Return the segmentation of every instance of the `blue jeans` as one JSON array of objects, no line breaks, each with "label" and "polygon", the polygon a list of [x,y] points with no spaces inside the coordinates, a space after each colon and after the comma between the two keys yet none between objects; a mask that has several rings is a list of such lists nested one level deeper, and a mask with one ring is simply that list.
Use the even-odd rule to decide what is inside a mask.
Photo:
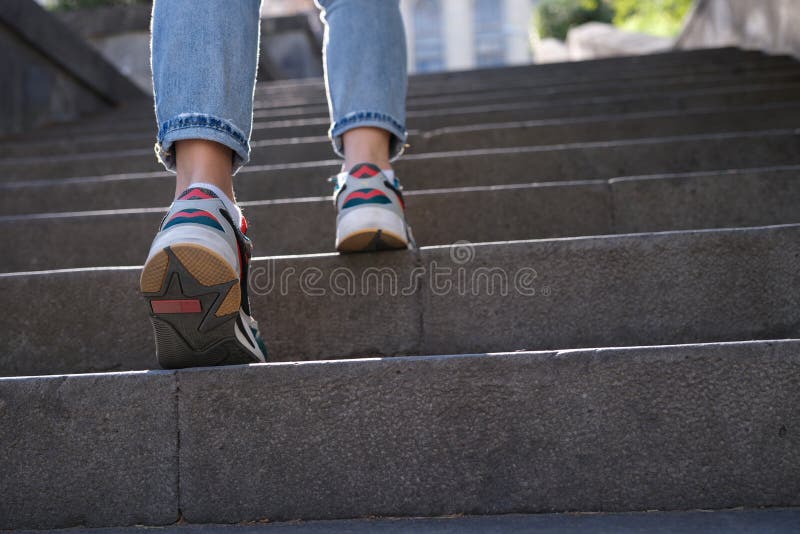
[{"label": "blue jeans", "polygon": [[[258,57],[260,0],[156,0],[153,7],[152,26],[152,65],[156,114],[158,125],[156,151],[160,160],[168,170],[175,171],[174,141],[188,139],[202,139],[215,141],[231,148],[234,154],[234,172],[248,162],[253,115],[253,98]],[[364,126],[379,127],[391,133],[390,157],[395,160],[402,152],[407,134],[405,127],[405,104],[407,80],[405,35],[398,0],[315,0],[325,25],[324,54],[325,79],[331,122],[329,133],[335,154],[343,157],[342,134],[351,129]]]}]

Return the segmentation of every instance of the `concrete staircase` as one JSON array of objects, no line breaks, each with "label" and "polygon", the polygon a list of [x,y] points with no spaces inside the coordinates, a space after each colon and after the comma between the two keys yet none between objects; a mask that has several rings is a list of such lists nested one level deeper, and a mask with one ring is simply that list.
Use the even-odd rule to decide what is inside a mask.
[{"label": "concrete staircase", "polygon": [[410,149],[396,169],[408,192],[408,216],[421,246],[420,250],[343,256],[332,253],[334,212],[325,178],[338,170],[325,137],[327,116],[320,80],[258,86],[253,161],[236,178],[257,247],[249,288],[273,364],[173,371],[157,371],[146,307],[137,292],[138,270],[174,187],[152,156],[153,110],[140,105],[0,141],[0,334],[0,528],[201,524],[402,516],[798,507],[800,498],[800,63],[729,48],[631,58],[419,76],[409,80]]}]

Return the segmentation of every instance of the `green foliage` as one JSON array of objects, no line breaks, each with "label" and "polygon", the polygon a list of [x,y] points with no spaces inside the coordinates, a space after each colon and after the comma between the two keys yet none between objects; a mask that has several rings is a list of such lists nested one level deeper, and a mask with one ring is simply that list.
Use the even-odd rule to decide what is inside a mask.
[{"label": "green foliage", "polygon": [[683,19],[691,6],[693,0],[614,0],[615,13],[614,24],[624,30],[633,31],[668,37],[675,36],[680,31]]},{"label": "green foliage", "polygon": [[568,31],[571,27],[594,21],[610,23],[613,21],[614,13],[609,0],[542,0],[538,7],[536,15],[536,22],[538,33],[541,38],[553,37],[564,40]]},{"label": "green foliage", "polygon": [[536,28],[541,38],[554,37],[565,40],[568,30],[572,27],[593,21],[611,23],[624,30],[663,36],[675,36],[679,31],[684,17],[692,4],[692,0],[541,0],[536,12]]},{"label": "green foliage", "polygon": [[71,10],[75,9],[99,7],[103,6],[120,5],[147,4],[152,3],[152,0],[59,0],[48,6],[50,9],[57,10]]}]

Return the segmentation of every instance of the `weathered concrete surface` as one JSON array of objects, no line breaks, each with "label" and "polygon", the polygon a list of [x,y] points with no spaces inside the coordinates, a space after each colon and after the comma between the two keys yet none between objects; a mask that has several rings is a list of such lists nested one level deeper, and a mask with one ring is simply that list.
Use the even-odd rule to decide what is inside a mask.
[{"label": "weathered concrete surface", "polygon": [[423,335],[420,353],[456,353],[501,350],[545,349],[793,337],[800,325],[800,288],[796,264],[800,249],[800,226],[753,229],[629,235],[612,237],[469,245],[454,249],[450,247],[432,247],[421,250],[422,263],[440,274],[439,281],[432,280],[423,294]]},{"label": "weathered concrete surface", "polygon": [[743,169],[729,171],[725,173],[695,173],[623,178],[610,180],[613,198],[615,231],[619,233],[717,227],[741,227],[800,222],[800,167],[765,169],[758,171]]},{"label": "weathered concrete surface", "polygon": [[3,68],[0,116],[0,136],[26,130],[47,123],[73,119],[85,112],[103,109],[112,104],[131,99],[144,98],[144,94],[117,71],[89,46],[35,2],[24,0],[6,0],[0,4],[0,48]]},{"label": "weathered concrete surface", "polygon": [[[800,151],[800,135],[793,129],[719,134],[707,134],[557,145],[471,150],[408,155],[396,162],[395,168],[404,186],[409,189],[503,185],[520,183],[607,179],[624,176],[658,173],[689,172],[798,164]],[[174,188],[167,172],[159,172],[66,179],[1,183],[0,188],[0,213],[7,214],[148,207],[161,204],[174,195]],[[325,179],[341,170],[338,159],[320,162],[244,167],[236,177],[237,197],[243,200],[324,196],[330,194],[330,185]]]},{"label": "weathered concrete surface", "polygon": [[[477,242],[504,239],[529,239],[612,233],[609,185],[599,182],[534,184],[406,192],[406,215],[414,230],[418,245],[446,244],[461,240]],[[166,212],[164,208],[132,211],[85,212],[69,215],[0,217],[0,249],[8,251],[0,260],[0,272],[82,267],[140,264],[147,255],[153,236]],[[248,234],[255,243],[255,254],[262,255],[308,254],[334,251],[336,212],[330,197],[242,203],[248,220]],[[460,206],[456,212],[449,208],[454,205]],[[320,221],[316,226],[308,221]]]},{"label": "weathered concrete surface", "polygon": [[192,523],[351,517],[538,512],[558,510],[609,511],[797,505],[800,501],[800,450],[797,433],[800,392],[800,350],[796,341],[784,342],[596,350],[583,351],[293,364],[180,372],[181,501],[185,519]]},{"label": "weathered concrete surface", "polygon": [[[539,87],[513,87],[456,94],[452,94],[445,88],[435,95],[407,99],[407,109],[416,111],[440,109],[445,106],[467,106],[496,103],[517,102],[525,99],[542,100],[557,102],[593,96],[610,96],[625,92],[636,94],[662,94],[687,90],[720,87],[734,87],[759,81],[775,83],[794,83],[798,81],[797,64],[782,68],[721,74],[716,73],[685,75],[674,75],[668,78],[641,79],[636,77],[626,81],[613,78],[609,81],[596,81],[592,83],[568,84]],[[254,114],[257,119],[286,120],[323,116],[327,111],[327,104],[321,104],[269,109],[257,109]]]},{"label": "weathered concrete surface", "polygon": [[[434,73],[416,74],[409,77],[409,95],[427,94],[444,84],[469,86],[478,88],[501,85],[522,79],[547,81],[566,78],[579,79],[590,77],[602,77],[610,72],[621,73],[661,71],[673,69],[688,70],[718,69],[735,66],[774,61],[770,57],[760,52],[741,50],[737,48],[728,48],[676,51],[640,56],[605,58],[575,63],[566,63],[543,65],[525,65],[499,68],[489,68],[460,71],[446,71]],[[256,96],[268,95],[275,98],[319,96],[324,94],[324,87],[321,79],[271,83],[258,86]]]},{"label": "weathered concrete surface", "polygon": [[[711,228],[759,226],[800,222],[800,165],[774,168],[736,170],[713,173],[693,173],[622,178],[607,181],[538,183],[497,186],[406,191],[406,213],[419,246],[452,244],[458,241],[483,242]],[[153,208],[144,210],[87,212],[0,217],[0,249],[7,251],[0,261],[0,272],[98,266],[141,264],[166,208]],[[333,224],[309,225],[307,221],[334,221],[335,211],[329,196],[303,199],[266,200],[242,203],[249,222],[249,232],[258,255],[308,254],[333,251],[335,228]]]},{"label": "weathered concrete surface", "polygon": [[[410,131],[422,131],[455,126],[464,126],[493,122],[595,117],[599,115],[613,115],[665,111],[680,109],[687,111],[723,107],[753,106],[796,101],[800,84],[755,84],[727,88],[685,91],[662,96],[622,95],[576,99],[556,105],[550,102],[532,101],[465,107],[447,107],[436,110],[412,111],[407,113]],[[138,133],[121,133],[117,134],[85,133],[77,137],[61,135],[42,138],[1,142],[0,149],[7,157],[0,160],[38,157],[44,155],[73,155],[79,158],[88,153],[122,151],[150,156],[152,152],[151,146],[154,141],[153,124],[148,121],[148,126]],[[292,138],[324,137],[328,118],[316,118],[296,121],[255,122],[251,157],[260,158],[262,152],[291,142]],[[287,139],[260,139],[260,130],[280,130],[273,135]],[[140,111],[140,116],[150,116],[152,109]]]},{"label": "weathered concrete surface", "polygon": [[108,103],[83,87],[67,73],[55,66],[50,64],[16,35],[0,23],[0,58],[2,58],[2,74],[3,82],[0,86],[0,136],[5,136],[43,125],[53,121],[73,119],[83,113],[109,108]]},{"label": "weathered concrete surface", "polygon": [[[800,245],[800,224],[775,227],[582,238],[424,248],[419,251],[352,255],[325,254],[256,259],[251,268],[250,289],[253,313],[260,323],[273,362],[336,358],[660,344],[800,337],[800,288],[796,266]],[[0,318],[0,374],[20,375],[152,368],[155,364],[152,335],[145,305],[137,291],[138,268],[63,271],[0,275],[0,292],[5,298],[5,312]]]},{"label": "weathered concrete surface", "polygon": [[[529,81],[507,82],[501,85],[475,86],[469,84],[460,90],[451,83],[431,90],[429,94],[409,98],[407,103],[410,113],[434,112],[452,106],[469,107],[492,103],[497,104],[536,100],[563,104],[570,100],[617,96],[624,93],[651,98],[689,91],[713,90],[723,88],[730,89],[758,83],[781,84],[797,82],[798,63],[781,58],[768,58],[751,65],[744,64],[724,69],[708,69],[697,72],[687,69],[650,73],[639,70],[629,73],[614,73],[613,81],[608,81],[608,73],[599,79],[548,80],[543,84],[531,86]],[[323,97],[316,105],[309,105],[306,98],[282,99],[255,100],[254,104],[257,123],[288,121],[313,118],[323,120],[328,118],[327,106]],[[135,117],[129,117],[127,121],[99,120],[55,127],[24,136],[32,139],[44,137],[55,138],[68,132],[83,135],[95,133],[129,133],[153,130],[152,109]],[[257,127],[254,133],[265,138],[274,138],[298,135],[318,135],[326,129],[303,134],[283,132],[277,136],[262,127]],[[449,94],[446,99],[441,94]]]},{"label": "weathered concrete surface", "polygon": [[0,495],[0,529],[149,524],[172,524],[178,519],[177,413],[176,384],[173,374],[164,372],[38,377],[0,380]]},{"label": "weathered concrete surface", "polygon": [[[600,513],[538,514],[516,514],[423,518],[383,518],[317,521],[298,521],[256,524],[222,525],[216,524],[161,527],[137,527],[106,529],[71,529],[68,534],[140,534],[144,533],[171,534],[283,534],[329,534],[333,533],[362,534],[374,533],[387,534],[404,534],[410,531],[423,534],[504,534],[510,532],[534,532],[539,534],[639,534],[646,532],[652,534],[672,534],[679,532],[686,534],[747,534],[755,532],[767,532],[771,534],[795,534],[800,517],[800,511],[794,508],[782,509],[658,512],[604,514]],[[53,531],[25,531],[24,534],[46,534]]]},{"label": "weathered concrete surface", "polygon": [[[410,135],[408,153],[413,154],[486,148],[542,146],[560,144],[650,138],[668,136],[793,128],[800,123],[800,103],[794,102],[736,108],[728,107],[690,111],[670,111],[620,114],[608,114],[586,117],[486,123],[448,127],[426,132],[415,132]],[[45,156],[33,158],[0,160],[0,180],[13,181],[138,172],[158,171],[161,167],[155,158],[151,149],[65,156]],[[331,143],[326,137],[318,137],[260,141],[254,143],[251,159],[251,165],[289,163],[324,160],[332,157]]]},{"label": "weathered concrete surface", "polygon": [[154,352],[154,341],[146,307],[137,289],[140,267],[124,269],[90,269],[77,272],[65,271],[39,274],[34,276],[15,276],[0,278],[0,284],[5,290],[3,301],[6,312],[0,316],[0,358],[3,376],[16,375],[36,375],[155,368],[157,364]]}]

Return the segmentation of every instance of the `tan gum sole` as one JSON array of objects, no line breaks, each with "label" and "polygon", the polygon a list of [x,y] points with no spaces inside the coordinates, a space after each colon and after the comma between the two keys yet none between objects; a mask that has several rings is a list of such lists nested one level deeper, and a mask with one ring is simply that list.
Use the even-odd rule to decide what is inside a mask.
[{"label": "tan gum sole", "polygon": [[346,253],[353,252],[360,252],[380,250],[389,250],[404,249],[408,247],[408,243],[399,236],[391,232],[376,228],[365,228],[350,234],[343,238],[337,246],[337,251]]},{"label": "tan gum sole", "polygon": [[[168,247],[190,275],[201,285],[210,286],[227,283],[233,280],[237,281],[230,289],[214,315],[219,317],[237,312],[241,305],[241,294],[237,274],[229,264],[219,255],[209,249],[199,245],[191,244],[179,244]],[[164,288],[168,272],[169,260],[166,250],[162,250],[153,256],[143,268],[140,279],[140,289],[142,293],[149,294],[161,292]]]}]

